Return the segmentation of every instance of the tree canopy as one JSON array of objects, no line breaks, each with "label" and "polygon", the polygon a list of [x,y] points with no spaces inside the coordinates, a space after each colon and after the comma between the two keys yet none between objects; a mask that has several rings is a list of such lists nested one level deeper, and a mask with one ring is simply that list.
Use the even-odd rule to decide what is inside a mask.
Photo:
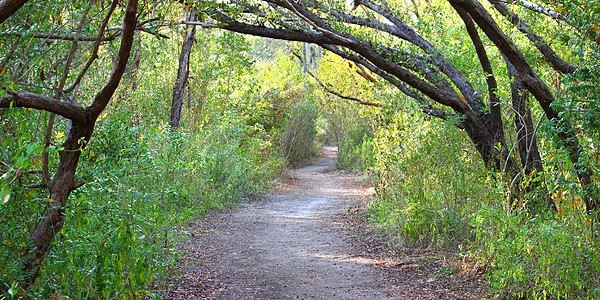
[{"label": "tree canopy", "polygon": [[[451,206],[434,199],[445,199],[450,192],[424,192],[425,178],[438,182],[430,169],[443,168],[474,184],[464,188],[448,173],[438,180],[455,194],[487,193],[482,186],[497,187],[510,217],[500,220],[496,233],[483,227],[498,221],[476,204],[460,212],[474,220],[458,224],[461,234],[479,240],[506,235],[511,230],[540,216],[563,216],[565,206],[572,206],[575,232],[581,257],[597,255],[598,187],[600,128],[599,81],[600,71],[600,4],[595,1],[565,0],[410,0],[395,1],[377,0],[331,1],[299,0],[55,1],[8,0],[0,2],[0,119],[5,139],[1,156],[0,205],[12,227],[4,235],[20,242],[1,254],[10,259],[11,280],[0,275],[0,291],[7,292],[13,279],[26,291],[43,273],[43,264],[69,216],[80,227],[88,217],[76,209],[79,203],[88,203],[91,210],[109,195],[123,195],[121,183],[115,185],[116,194],[97,187],[116,168],[128,183],[132,204],[125,204],[115,239],[122,245],[136,240],[142,248],[147,246],[127,222],[148,230],[152,221],[142,220],[136,206],[152,211],[143,203],[149,193],[166,202],[171,196],[177,204],[200,198],[203,211],[263,189],[285,162],[294,164],[318,152],[319,137],[338,144],[341,150],[340,165],[377,173],[382,204],[373,211],[385,212],[415,196],[398,192],[401,186],[431,201],[431,206]],[[444,209],[429,215],[421,198],[396,215],[412,220],[411,228],[426,227],[419,239],[430,233],[437,238],[437,227],[451,217]],[[82,264],[94,264],[96,296],[108,297],[102,280],[107,277],[107,250],[95,249],[96,262],[88,262],[80,252]],[[501,256],[492,242],[476,248],[491,261]],[[435,154],[447,145],[449,159],[424,158],[416,149]],[[457,153],[473,147],[487,170],[479,169],[468,149],[462,158]],[[169,196],[141,190],[140,184],[173,192]],[[270,40],[253,40],[249,36],[289,41],[287,47]],[[157,245],[170,239],[156,236],[148,244]],[[421,211],[428,225],[410,217]],[[85,200],[85,194],[100,194],[96,202]],[[92,228],[104,228],[106,222],[90,221]],[[172,221],[160,218],[161,231]],[[22,225],[13,216],[28,215]],[[514,236],[531,234],[523,229]],[[490,175],[492,183],[479,180]],[[490,195],[480,197],[493,204]],[[546,228],[561,227],[552,222]]]},{"label": "tree canopy", "polygon": [[[457,126],[466,131],[488,167],[506,172],[514,183],[520,181],[521,169],[531,172],[539,157],[526,101],[518,100],[530,93],[545,116],[557,126],[556,131],[561,147],[566,150],[586,195],[584,199],[589,212],[596,211],[599,199],[592,177],[594,173],[583,161],[579,137],[563,108],[556,106],[557,96],[548,83],[549,79],[539,73],[549,67],[538,64],[540,56],[558,76],[572,74],[580,68],[557,54],[546,39],[501,0],[490,1],[487,7],[475,0],[431,1],[428,9],[439,9],[439,16],[453,22],[442,24],[434,30],[442,32],[457,22],[463,23],[464,31],[469,38],[463,45],[473,49],[478,59],[476,71],[473,64],[464,65],[464,57],[456,57],[450,50],[444,51],[446,39],[425,37],[419,25],[419,8],[416,4],[412,15],[403,6],[405,2],[386,2],[356,1],[349,4],[342,2],[284,1],[236,2],[214,4],[201,2],[205,12],[218,22],[222,28],[241,33],[273,38],[313,43],[369,70],[396,87],[404,94],[420,103],[424,112],[436,117],[455,120]],[[496,77],[509,77],[513,82],[513,106],[519,115],[516,132],[525,132],[519,140],[522,153],[520,164],[507,144]],[[552,19],[557,20],[559,26],[569,26],[568,18],[539,4],[517,2],[517,7],[547,15],[547,22]],[[515,26],[539,52],[533,56],[523,51],[530,45],[516,43],[509,35]],[[501,56],[507,66],[498,68],[490,63],[490,55]],[[471,75],[475,71],[485,77],[486,86],[478,88],[472,81],[480,79]],[[513,25],[503,25],[503,17]],[[453,10],[440,8],[449,5]],[[509,70],[502,74],[498,69]]]}]

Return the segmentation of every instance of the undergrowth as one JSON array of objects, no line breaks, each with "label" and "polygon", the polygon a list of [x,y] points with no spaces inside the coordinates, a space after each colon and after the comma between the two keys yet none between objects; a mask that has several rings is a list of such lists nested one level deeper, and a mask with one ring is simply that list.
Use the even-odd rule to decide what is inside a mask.
[{"label": "undergrowth", "polygon": [[418,251],[424,249],[441,251],[467,257],[481,266],[490,288],[489,297],[515,299],[600,299],[600,258],[597,238],[592,237],[591,220],[584,213],[576,195],[564,196],[559,204],[559,214],[537,215],[508,209],[500,177],[487,171],[470,145],[465,135],[443,122],[427,120],[423,117],[397,118],[374,138],[377,145],[377,165],[380,181],[377,192],[370,205],[371,221],[382,225],[388,236],[392,237],[395,247]]},{"label": "undergrowth", "polygon": [[[43,193],[33,194],[31,190],[15,188],[11,201],[0,207],[0,220],[4,225],[2,240],[10,243],[0,251],[0,282],[9,292],[8,297],[83,299],[139,298],[148,295],[147,284],[164,282],[165,278],[159,278],[175,263],[179,253],[175,253],[175,240],[177,233],[173,228],[190,220],[204,215],[211,210],[230,206],[243,199],[252,198],[263,193],[273,178],[279,174],[285,164],[283,160],[272,155],[264,136],[240,122],[233,120],[216,124],[202,133],[192,133],[182,130],[174,132],[165,125],[138,127],[127,125],[127,115],[107,115],[99,122],[91,143],[84,151],[78,175],[86,184],[74,192],[65,210],[66,220],[65,229],[59,232],[49,251],[35,289],[21,290],[18,283],[23,274],[20,266],[21,256],[28,244],[28,228],[34,225],[36,215],[49,200]],[[29,153],[34,157],[40,153]],[[24,224],[22,218],[29,218]]]}]

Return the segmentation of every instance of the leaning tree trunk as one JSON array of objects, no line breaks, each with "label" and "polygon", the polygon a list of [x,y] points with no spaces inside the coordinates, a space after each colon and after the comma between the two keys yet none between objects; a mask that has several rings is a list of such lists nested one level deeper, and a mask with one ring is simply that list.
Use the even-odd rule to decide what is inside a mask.
[{"label": "leaning tree trunk", "polygon": [[566,119],[561,116],[561,112],[552,106],[555,96],[547,85],[536,73],[523,54],[512,41],[499,27],[487,10],[477,0],[448,0],[452,3],[457,5],[466,10],[476,23],[506,58],[515,68],[525,87],[533,96],[537,101],[548,119],[556,125],[556,134],[560,139],[562,148],[566,151],[575,169],[576,174],[583,189],[583,196],[586,206],[586,212],[589,214],[596,214],[600,201],[600,197],[597,186],[592,179],[594,172],[582,162],[582,149],[574,128]]},{"label": "leaning tree trunk", "polygon": [[25,263],[24,268],[26,274],[25,283],[25,287],[27,287],[35,282],[45,255],[49,247],[57,232],[61,230],[64,224],[65,218],[64,210],[69,194],[83,183],[75,183],[75,175],[81,152],[81,148],[80,141],[90,135],[93,130],[93,123],[87,123],[80,124],[74,122],[69,135],[67,139],[63,145],[64,149],[59,153],[60,159],[57,172],[52,180],[48,184],[50,195],[49,201],[42,215],[30,237],[31,243],[30,247],[31,255]]},{"label": "leaning tree trunk", "polygon": [[69,103],[39,95],[30,93],[9,91],[7,96],[0,100],[0,107],[27,107],[49,111],[60,115],[71,120],[72,124],[71,128],[59,154],[59,161],[58,168],[53,179],[48,182],[50,197],[43,213],[30,237],[31,245],[27,251],[28,260],[24,262],[23,270],[27,274],[22,286],[26,288],[34,283],[38,275],[46,253],[56,235],[63,227],[65,220],[65,209],[68,198],[72,191],[80,187],[84,182],[75,182],[75,176],[81,152],[91,137],[97,118],[106,107],[118,86],[126,67],[131,51],[137,20],[136,16],[138,4],[138,0],[129,0],[126,8],[117,63],[106,85],[98,92],[91,105],[85,108],[73,103]]},{"label": "leaning tree trunk", "polygon": [[[187,25],[186,28],[184,40],[181,51],[179,60],[179,64],[176,81],[174,85],[170,119],[170,126],[177,129],[180,125],[182,107],[185,94],[185,89],[187,85],[189,77],[189,69],[191,50],[194,43],[196,29],[195,25]],[[188,13],[186,21],[191,22],[197,21],[197,10],[192,7]]]}]

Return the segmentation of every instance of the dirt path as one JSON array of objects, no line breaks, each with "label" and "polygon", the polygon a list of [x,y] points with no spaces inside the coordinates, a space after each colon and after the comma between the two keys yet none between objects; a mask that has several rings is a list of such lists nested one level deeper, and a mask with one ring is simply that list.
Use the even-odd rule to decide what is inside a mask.
[{"label": "dirt path", "polygon": [[186,229],[191,239],[182,243],[181,249],[186,254],[178,267],[181,273],[180,279],[172,283],[162,293],[165,299],[374,299],[454,299],[463,297],[441,296],[431,290],[424,280],[406,284],[398,279],[402,274],[397,267],[398,262],[382,260],[359,255],[349,240],[348,230],[341,217],[360,202],[360,197],[369,194],[373,190],[354,184],[351,177],[328,172],[335,159],[335,148],[325,148],[325,154],[316,164],[293,171],[292,184],[276,190],[268,200],[243,204],[230,212],[217,214],[209,221],[203,221]]}]

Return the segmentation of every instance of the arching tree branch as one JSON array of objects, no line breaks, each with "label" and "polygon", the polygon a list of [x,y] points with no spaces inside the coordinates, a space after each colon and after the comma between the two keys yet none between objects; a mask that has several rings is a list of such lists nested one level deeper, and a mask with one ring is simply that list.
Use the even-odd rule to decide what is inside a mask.
[{"label": "arching tree branch", "polygon": [[30,108],[52,112],[77,122],[85,122],[85,115],[84,110],[82,107],[48,97],[32,93],[24,92],[16,92],[7,90],[4,95],[0,100],[0,107],[4,108],[13,107],[19,107]]},{"label": "arching tree branch", "polygon": [[[336,96],[340,98],[356,102],[359,104],[363,105],[376,107],[380,107],[381,105],[377,103],[369,102],[362,100],[358,98],[341,94],[329,88],[324,84],[322,83],[318,77],[309,70],[305,68],[305,70],[310,76],[314,78],[317,83],[327,92]],[[293,53],[294,57],[295,55],[302,63],[302,57],[296,53]]]},{"label": "arching tree branch", "polygon": [[526,36],[541,53],[546,61],[551,64],[554,69],[564,74],[569,74],[575,72],[579,67],[568,63],[559,57],[549,45],[543,41],[541,37],[535,33],[533,29],[516,14],[509,9],[507,5],[498,0],[490,0],[494,7]]}]

